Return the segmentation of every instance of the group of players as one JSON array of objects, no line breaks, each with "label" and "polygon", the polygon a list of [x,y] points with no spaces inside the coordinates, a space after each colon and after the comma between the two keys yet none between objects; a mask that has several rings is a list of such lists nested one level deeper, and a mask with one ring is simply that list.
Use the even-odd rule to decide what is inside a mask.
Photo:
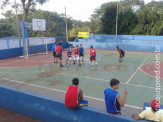
[{"label": "group of players", "polygon": [[[81,61],[85,61],[84,60],[84,49],[81,43],[79,48],[79,45],[76,45],[75,49],[73,49],[73,45],[71,43],[70,46],[67,50],[67,58],[66,62],[67,66],[71,66],[72,61],[74,65],[77,61],[78,62],[80,67],[81,65]],[[62,53],[63,49],[60,42],[57,46],[57,44],[56,41],[52,47],[52,50],[54,58],[54,63],[58,63],[58,59],[59,59],[60,67],[63,67],[62,60]],[[91,44],[89,51],[90,55],[90,60],[92,64],[92,66],[96,65],[97,67],[98,63],[96,61],[96,51]],[[122,62],[123,60],[124,55],[125,57],[125,52],[117,46],[116,45],[117,50],[119,53],[119,62]],[[81,57],[81,60],[80,59]]]}]

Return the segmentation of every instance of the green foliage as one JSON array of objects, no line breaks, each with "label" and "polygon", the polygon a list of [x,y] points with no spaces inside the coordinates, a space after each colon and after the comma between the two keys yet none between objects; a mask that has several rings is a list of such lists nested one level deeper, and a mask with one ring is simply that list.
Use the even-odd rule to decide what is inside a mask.
[{"label": "green foliage", "polygon": [[90,32],[90,26],[89,28],[90,23],[89,22],[85,22],[73,20],[73,28],[69,31],[70,37],[77,37],[79,31],[80,32]]},{"label": "green foliage", "polygon": [[[118,15],[118,34],[127,34],[146,35],[163,35],[162,31],[163,29],[163,2],[158,2],[152,1],[152,2],[145,5],[143,0],[124,0],[118,3],[118,10],[119,8]],[[99,8],[95,10],[94,14],[91,15],[91,21],[90,28],[92,33],[105,34],[115,34],[116,28],[116,21],[117,3],[115,2],[111,2],[101,5],[100,8]]]},{"label": "green foliage", "polygon": [[[153,1],[150,3],[146,4],[145,5],[143,0],[124,0],[118,3],[118,34],[125,35],[135,34],[136,35],[163,35],[163,2],[161,1],[157,2]],[[116,28],[117,3],[117,2],[107,2],[109,3],[102,4],[99,8],[95,9],[94,13],[92,14],[90,18],[90,22],[85,22],[74,20],[71,17],[67,18],[67,22],[68,30],[69,37],[77,37],[79,31],[83,31],[92,33],[97,34],[115,34]],[[27,22],[31,22],[33,17],[34,18],[46,19],[46,25],[47,29],[46,33],[34,32],[30,29],[29,33],[31,38],[32,37],[44,36],[51,37],[66,37],[65,26],[65,19],[63,14],[59,14],[55,12],[44,11],[42,10],[29,9],[27,18],[26,19]],[[3,14],[6,18],[7,19],[1,19],[0,22],[0,37],[17,37],[16,20],[15,16],[13,12],[10,10]],[[42,4],[48,0],[35,0],[36,4],[38,1],[41,5]],[[24,16],[23,12],[22,14],[19,14],[19,20],[23,20]],[[6,1],[8,0],[3,0]]]},{"label": "green foliage", "polygon": [[[65,20],[63,16],[56,13],[57,12],[53,12],[38,10],[31,10],[29,13],[29,17],[28,15],[27,19],[30,23],[32,20],[32,18],[43,19],[47,20],[46,21],[46,34],[45,32],[44,36],[51,37],[57,36],[58,37],[64,37],[65,35]],[[35,36],[33,37],[37,36],[41,36],[43,34],[39,32],[33,32],[30,28],[29,34],[30,32],[30,37]],[[72,28],[72,23],[69,17],[67,21],[68,27],[68,28]]]},{"label": "green foliage", "polygon": [[[36,32],[32,31],[32,28],[29,28],[29,36],[32,37],[39,37],[43,36],[48,37],[66,37],[65,24],[65,18],[63,14],[59,14],[55,12],[52,12],[39,10],[32,9],[29,13],[27,18],[27,22],[32,22],[32,18],[39,19],[45,19],[46,21],[46,31],[42,33],[40,32]],[[7,11],[7,12],[3,14],[6,16],[6,19],[2,20],[1,18],[0,23],[1,37],[17,37],[16,20],[15,16],[11,11]],[[67,24],[69,37],[76,37],[78,33],[78,31],[83,31],[90,32],[90,28],[89,27],[90,23],[89,22],[85,22],[74,20],[71,18],[67,18]],[[24,15],[19,15],[19,20],[21,20],[23,16]]]},{"label": "green foliage", "polygon": [[5,37],[17,37],[15,35],[17,34],[16,27],[16,26],[12,26],[15,24],[16,25],[16,21],[12,21],[14,20],[7,18],[9,19],[1,19],[0,22],[0,38]]}]

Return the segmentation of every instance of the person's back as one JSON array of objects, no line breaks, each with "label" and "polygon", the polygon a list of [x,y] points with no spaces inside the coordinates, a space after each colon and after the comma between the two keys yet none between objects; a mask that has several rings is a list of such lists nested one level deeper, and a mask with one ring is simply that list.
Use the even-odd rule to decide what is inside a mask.
[{"label": "person's back", "polygon": [[56,48],[56,54],[58,55],[62,55],[62,46],[60,45],[59,44]]},{"label": "person's back", "polygon": [[94,48],[90,48],[90,54],[91,56],[95,56],[96,54],[96,50]]},{"label": "person's back", "polygon": [[116,79],[111,79],[110,84],[111,88],[107,88],[104,90],[105,100],[106,108],[108,113],[110,113],[114,115],[119,114],[121,114],[121,107],[123,107],[125,103],[127,94],[127,90],[125,88],[124,92],[124,96],[122,100],[121,99],[119,93],[115,90],[119,89],[119,84],[120,82]]},{"label": "person's back", "polygon": [[66,96],[65,99],[65,105],[68,107],[74,107],[74,108],[78,106],[78,93],[79,89],[78,91],[79,88],[78,87],[74,85],[70,85],[67,90]]},{"label": "person's back", "polygon": [[81,89],[79,88],[78,87],[79,83],[79,79],[78,78],[74,78],[72,81],[72,85],[69,86],[66,93],[65,99],[65,103],[66,107],[70,108],[71,109],[75,109],[79,107],[77,106],[88,106],[88,102],[87,100],[83,100],[83,93]]},{"label": "person's back", "polygon": [[119,93],[117,91],[110,88],[106,88],[104,91],[105,96],[105,100],[107,112],[112,113],[117,113],[121,111],[120,105],[116,99],[115,99]]}]

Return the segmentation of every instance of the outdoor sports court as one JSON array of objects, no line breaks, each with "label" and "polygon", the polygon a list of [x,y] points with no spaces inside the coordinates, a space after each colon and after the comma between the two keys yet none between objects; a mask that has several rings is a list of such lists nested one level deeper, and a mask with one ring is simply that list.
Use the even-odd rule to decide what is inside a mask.
[{"label": "outdoor sports court", "polygon": [[[53,64],[53,57],[51,52],[47,55],[39,55],[31,56],[27,59],[18,57],[2,60],[0,60],[0,83],[4,84],[8,81],[8,85],[19,89],[19,87],[24,86],[28,86],[28,88],[22,90],[31,91],[31,93],[33,88],[37,93],[50,92],[57,93],[57,95],[62,94],[67,90],[67,88],[71,83],[72,79],[76,77],[80,79],[79,87],[82,88],[85,98],[85,99],[89,99],[97,101],[104,101],[104,92],[103,94],[105,88],[110,87],[110,79],[115,78],[120,80],[120,87],[119,92],[122,98],[124,88],[126,88],[128,92],[126,103],[126,106],[136,109],[141,109],[144,102],[149,102],[155,98],[156,90],[155,91],[156,85],[156,80],[154,70],[156,70],[155,66],[156,58],[156,53],[126,51],[125,57],[122,63],[118,63],[119,56],[118,52],[113,50],[103,50],[97,49],[97,58],[98,66],[91,66],[89,58],[89,53],[88,49],[85,49],[85,61],[83,62],[81,67],[76,64],[70,67],[66,66],[65,62],[66,58],[66,52],[63,52],[63,60],[64,67],[60,69],[59,64]],[[160,86],[163,86],[163,71],[161,71],[160,77]],[[161,62],[160,66],[163,67],[163,58],[159,60]],[[160,92],[163,97],[163,88],[160,88],[161,92]],[[160,103],[163,103],[162,98]],[[162,58],[163,54],[160,54]],[[40,92],[40,88],[42,89]],[[163,68],[160,69],[163,70]],[[53,94],[50,95],[53,96]]]}]

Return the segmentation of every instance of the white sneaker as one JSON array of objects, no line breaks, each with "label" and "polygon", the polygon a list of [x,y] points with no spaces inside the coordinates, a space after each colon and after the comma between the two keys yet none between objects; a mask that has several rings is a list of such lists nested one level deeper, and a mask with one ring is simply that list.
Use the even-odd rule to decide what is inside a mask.
[{"label": "white sneaker", "polygon": [[98,65],[97,61],[95,64]]},{"label": "white sneaker", "polygon": [[94,66],[94,63],[92,63],[92,66]]}]

